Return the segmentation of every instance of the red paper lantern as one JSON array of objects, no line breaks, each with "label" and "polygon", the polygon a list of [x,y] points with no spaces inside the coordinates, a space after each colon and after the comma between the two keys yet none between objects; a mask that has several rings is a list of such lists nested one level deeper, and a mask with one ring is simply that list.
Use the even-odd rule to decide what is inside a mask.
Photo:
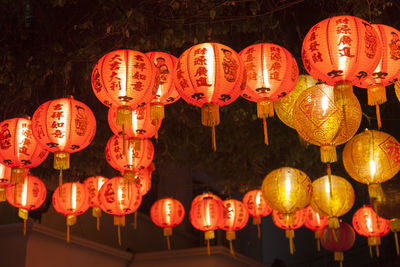
[{"label": "red paper lantern", "polygon": [[92,213],[93,217],[95,217],[97,221],[97,230],[100,231],[100,217],[102,216],[99,199],[98,198],[98,193],[101,187],[107,180],[109,179],[102,176],[94,176],[88,178],[84,180],[84,185],[86,186],[89,196],[89,206],[92,207]]},{"label": "red paper lantern", "polygon": [[[109,140],[106,146],[105,152],[106,158],[109,164],[115,169],[123,173],[125,178],[133,181],[135,176],[135,171],[150,166],[154,156],[154,147],[151,141],[148,139],[138,140],[140,139],[128,140],[124,140],[121,136],[113,135]],[[124,155],[123,151],[124,141],[127,148]]]},{"label": "red paper lantern", "polygon": [[314,211],[310,204],[305,210],[305,217],[304,226],[309,229],[315,232],[315,238],[317,241],[317,250],[320,251],[320,240],[322,232],[322,231],[328,224],[328,217],[320,215],[320,214]]},{"label": "red paper lantern", "polygon": [[208,198],[210,198],[220,201],[221,205],[222,203],[222,199],[216,195],[212,193],[208,192],[204,193],[195,197],[192,201],[191,207],[192,206],[198,202],[198,201]]},{"label": "red paper lantern", "polygon": [[53,206],[55,210],[65,216],[66,216],[67,232],[67,241],[69,244],[70,238],[70,231],[69,227],[74,225],[77,219],[76,215],[80,215],[87,211],[89,207],[89,203],[88,199],[89,195],[86,187],[84,184],[77,182],[70,182],[61,185],[61,193],[60,190],[60,186],[56,188],[53,194],[52,199]]},{"label": "red paper lantern", "polygon": [[340,267],[342,267],[342,263],[344,259],[343,252],[352,248],[354,244],[355,240],[355,233],[353,229],[349,224],[345,223],[340,223],[340,227],[338,229],[334,229],[326,226],[323,230],[321,238],[321,245],[326,249],[334,252],[334,257],[335,261],[340,261]]},{"label": "red paper lantern", "polygon": [[24,236],[26,233],[26,223],[28,216],[29,211],[39,208],[44,202],[46,198],[47,193],[45,185],[39,178],[29,174],[27,174],[26,178],[22,184],[18,184],[7,187],[6,193],[7,201],[13,206],[19,208],[18,214],[20,218],[24,219]]},{"label": "red paper lantern", "polygon": [[188,103],[202,108],[202,125],[212,127],[213,150],[216,151],[215,134],[215,127],[220,123],[219,114],[219,106],[228,105],[238,98],[244,85],[244,66],[238,54],[232,49],[224,45],[216,43],[200,43],[188,49],[179,57],[174,74],[176,89],[184,100]]},{"label": "red paper lantern", "polygon": [[266,123],[266,118],[274,116],[273,102],[286,95],[293,90],[297,82],[299,72],[297,64],[291,53],[281,46],[269,43],[262,43],[248,46],[239,53],[244,63],[246,71],[247,81],[245,89],[242,93],[243,97],[248,100],[257,103],[257,116],[263,120],[265,139],[265,143],[268,144],[267,128]]},{"label": "red paper lantern", "polygon": [[140,195],[139,190],[135,183],[126,179],[122,177],[114,177],[106,182],[101,188],[98,194],[101,209],[105,212],[109,214],[114,215],[114,225],[118,227],[118,242],[121,247],[121,242],[120,227],[125,227],[125,215],[133,213],[138,209],[140,205],[142,200],[142,196]]},{"label": "red paper lantern", "polygon": [[46,159],[48,152],[37,142],[32,134],[32,130],[31,120],[24,118],[15,118],[7,120],[0,123],[0,158],[2,163],[11,168],[11,184],[23,183],[28,169],[38,166]]},{"label": "red paper lantern", "polygon": [[150,213],[153,223],[158,226],[163,228],[163,232],[167,239],[168,250],[171,249],[170,245],[170,241],[169,237],[172,236],[172,228],[178,226],[183,220],[185,213],[184,207],[179,201],[172,198],[164,198],[157,201],[152,205]]},{"label": "red paper lantern", "polygon": [[153,169],[151,166],[143,169],[140,169],[135,172],[135,176],[134,180],[137,186],[142,197],[148,193],[148,192],[151,188],[151,184],[152,174]]},{"label": "red paper lantern", "polygon": [[356,211],[353,216],[353,226],[357,233],[363,236],[368,237],[368,244],[370,249],[370,253],[371,257],[373,256],[372,251],[372,246],[375,246],[376,250],[377,257],[379,257],[379,246],[381,243],[380,237],[386,235],[390,230],[390,221],[378,216],[370,206],[364,206]]},{"label": "red paper lantern", "polygon": [[70,165],[69,161],[70,153],[75,153],[85,148],[91,143],[96,131],[96,120],[91,110],[85,104],[70,97],[71,98],[62,98],[48,101],[41,105],[35,112],[32,118],[32,129],[33,135],[37,141],[41,146],[49,151],[54,153],[54,169],[60,170],[60,175],[59,184],[62,185],[62,170],[69,169]]},{"label": "red paper lantern", "polygon": [[6,199],[6,188],[11,185],[11,168],[1,163],[0,164],[0,202],[4,202]]},{"label": "red paper lantern", "polygon": [[210,239],[214,239],[215,235],[214,230],[217,230],[222,223],[224,216],[224,207],[221,201],[211,198],[204,198],[199,200],[192,205],[190,211],[190,220],[193,227],[197,229],[205,232],[205,240],[207,241],[207,245],[208,255],[210,255]]}]

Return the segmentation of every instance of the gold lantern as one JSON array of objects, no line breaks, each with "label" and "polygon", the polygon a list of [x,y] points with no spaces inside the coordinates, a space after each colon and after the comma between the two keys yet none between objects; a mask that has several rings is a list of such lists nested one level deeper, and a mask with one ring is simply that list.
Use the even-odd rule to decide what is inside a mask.
[{"label": "gold lantern", "polygon": [[383,196],[382,190],[380,183],[384,182],[392,178],[400,169],[400,145],[394,137],[382,131],[370,130],[365,130],[365,131],[353,137],[345,146],[343,152],[343,164],[348,174],[355,180],[361,183],[367,184],[370,198],[376,198],[381,199]]},{"label": "gold lantern", "polygon": [[328,217],[328,224],[330,228],[337,229],[340,227],[338,217],[343,215],[349,211],[352,207],[354,203],[355,197],[353,188],[351,184],[345,179],[341,177],[334,175],[330,177],[331,181],[329,181],[328,174],[324,176],[319,178],[312,183],[312,188],[313,192],[311,200],[311,205],[314,211],[318,212],[320,215]]}]

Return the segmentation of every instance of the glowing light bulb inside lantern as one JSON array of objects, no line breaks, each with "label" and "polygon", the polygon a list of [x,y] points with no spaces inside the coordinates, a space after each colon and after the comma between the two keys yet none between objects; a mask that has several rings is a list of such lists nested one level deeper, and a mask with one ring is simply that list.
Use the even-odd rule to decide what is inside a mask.
[{"label": "glowing light bulb inside lantern", "polygon": [[209,96],[208,102],[211,102],[213,95],[215,79],[215,74],[216,76],[215,69],[215,63],[216,63],[214,59],[214,50],[212,45],[207,45],[205,53],[206,64],[207,68],[207,84],[211,84],[213,86],[209,86],[208,89],[211,92],[207,95]]},{"label": "glowing light bulb inside lantern", "polygon": [[371,218],[371,216],[366,216],[366,225],[369,233],[370,231],[370,233],[373,232]]},{"label": "glowing light bulb inside lantern", "polygon": [[374,160],[371,159],[369,162],[370,171],[371,177],[370,176],[371,180],[374,180],[374,176],[376,172],[376,165],[374,161]]},{"label": "glowing light bulb inside lantern", "polygon": [[317,224],[320,225],[321,225],[319,213],[316,212],[315,214],[316,216]]},{"label": "glowing light bulb inside lantern", "polygon": [[165,207],[166,223],[169,225],[171,222],[171,213],[172,213],[171,209],[171,205],[172,205],[170,201],[168,200],[169,201],[165,201]]},{"label": "glowing light bulb inside lantern", "polygon": [[331,196],[330,185],[329,180],[327,179],[325,179],[325,188],[326,196],[329,197]]},{"label": "glowing light bulb inside lantern", "polygon": [[137,110],[134,110],[132,113],[132,128],[134,133],[136,134],[136,130],[138,129],[138,121],[137,116],[138,118]]},{"label": "glowing light bulb inside lantern", "polygon": [[27,180],[29,179],[25,179],[23,186],[22,194],[21,199],[21,204],[24,208],[26,206],[27,200]]},{"label": "glowing light bulb inside lantern", "polygon": [[258,209],[260,205],[261,201],[261,194],[259,191],[256,195],[256,203],[257,207],[256,205],[257,209]]},{"label": "glowing light bulb inside lantern", "polygon": [[[117,77],[120,78],[119,85],[120,85],[119,96],[123,99],[122,97],[127,96],[127,75],[128,71],[127,66],[123,66],[126,64],[121,64],[118,73]],[[124,101],[123,102],[124,104]]]},{"label": "glowing light bulb inside lantern", "polygon": [[263,84],[260,86],[263,88],[268,88],[270,87],[269,80],[269,76],[267,64],[267,60],[266,57],[263,57],[262,66],[262,76],[263,74],[261,81],[262,79]]},{"label": "glowing light bulb inside lantern", "polygon": [[162,94],[161,90],[162,86],[161,83],[158,87],[158,89],[155,97],[159,102],[159,100],[161,96],[161,92]]},{"label": "glowing light bulb inside lantern", "polygon": [[72,200],[71,198],[72,203],[71,207],[74,212],[76,209],[76,202],[77,194],[76,185],[74,182],[72,185],[72,192],[71,196]]},{"label": "glowing light bulb inside lantern", "polygon": [[117,192],[118,202],[119,207],[121,211],[124,210],[123,203],[123,192],[121,184],[120,186],[119,184]]},{"label": "glowing light bulb inside lantern", "polygon": [[351,57],[343,56],[340,55],[341,51],[343,51],[347,49],[349,49],[350,48],[345,46],[347,45],[342,41],[340,40],[344,37],[342,35],[338,35],[338,38],[337,43],[339,44],[338,47],[339,59],[338,64],[338,68],[339,70],[343,70],[343,73],[346,73],[347,71],[348,66],[351,66],[350,62],[347,61],[351,59]]},{"label": "glowing light bulb inside lantern", "polygon": [[323,96],[322,101],[321,99],[321,104],[323,112],[323,116],[327,115],[326,114],[326,112],[328,109],[329,100],[327,96]]},{"label": "glowing light bulb inside lantern", "polygon": [[209,211],[209,207],[206,207],[205,211],[205,215],[204,219],[205,217],[205,222],[206,226],[210,226],[211,224]]},{"label": "glowing light bulb inside lantern", "polygon": [[290,197],[292,188],[290,178],[288,177],[286,177],[285,184],[285,200],[287,208],[289,207],[290,203]]}]

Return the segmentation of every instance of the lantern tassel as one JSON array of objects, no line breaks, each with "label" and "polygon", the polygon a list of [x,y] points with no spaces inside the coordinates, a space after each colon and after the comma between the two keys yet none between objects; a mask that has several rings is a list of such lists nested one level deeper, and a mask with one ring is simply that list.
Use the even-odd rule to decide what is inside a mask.
[{"label": "lantern tassel", "polygon": [[69,243],[70,243],[70,228],[68,224],[67,225],[67,233],[66,242]]},{"label": "lantern tassel", "polygon": [[215,153],[216,150],[216,142],[215,129],[215,125],[212,125],[212,130],[211,128],[212,134],[212,148]]},{"label": "lantern tassel", "polygon": [[331,171],[331,167],[329,163],[327,165],[327,171],[329,186],[330,193],[330,197],[333,198],[332,182]]},{"label": "lantern tassel", "polygon": [[27,220],[24,219],[23,222],[24,220],[24,231],[23,232],[25,237],[27,230]]},{"label": "lantern tassel", "polygon": [[377,121],[378,129],[379,131],[382,127],[381,117],[380,112],[380,108],[378,103],[376,103],[376,111]]},{"label": "lantern tassel", "polygon": [[369,250],[370,258],[373,258],[372,246],[369,246]]},{"label": "lantern tassel", "polygon": [[212,145],[213,151],[216,151],[215,130],[215,126],[219,125],[220,121],[219,110],[219,106],[216,104],[211,103],[209,104],[204,104],[201,109],[201,117],[202,125],[210,127],[212,127]]},{"label": "lantern tassel", "polygon": [[96,218],[97,222],[97,226],[96,224],[97,228],[96,226],[98,232],[99,230],[100,232],[100,217],[98,217]]},{"label": "lantern tassel", "polygon": [[209,257],[211,253],[210,252],[210,241],[209,240],[205,241],[207,242],[207,251]]},{"label": "lantern tassel", "polygon": [[155,138],[158,145],[158,126],[157,128],[158,124],[158,119],[156,119],[155,122],[155,130],[156,128],[155,134]]},{"label": "lantern tassel", "polygon": [[258,238],[259,241],[261,239],[261,235],[260,224],[257,224]]},{"label": "lantern tassel", "polygon": [[235,256],[233,245],[232,240],[229,240],[229,246],[231,255]]},{"label": "lantern tassel", "polygon": [[171,236],[166,236],[167,244],[168,251],[169,250],[171,250],[170,237]]},{"label": "lantern tassel", "polygon": [[59,196],[62,197],[62,186],[63,182],[62,169],[60,169],[59,176]]},{"label": "lantern tassel", "polygon": [[294,237],[294,230],[289,228],[290,229],[286,229],[285,234],[287,239],[288,237],[289,241],[289,244],[290,254],[293,255],[295,250],[294,245],[293,239]]},{"label": "lantern tassel", "polygon": [[378,259],[380,255],[379,249],[379,245],[376,245],[375,247],[376,249],[376,253]]},{"label": "lantern tassel", "polygon": [[118,231],[117,229],[118,235],[118,243],[120,247],[122,246],[121,239],[121,234],[120,225],[118,225]]},{"label": "lantern tassel", "polygon": [[317,251],[320,252],[320,241],[321,240],[317,239]]},{"label": "lantern tassel", "polygon": [[125,226],[125,216],[123,215],[114,215],[114,225],[118,227],[117,229],[118,241],[119,246],[122,246],[121,237],[121,231],[120,227],[123,226]]},{"label": "lantern tassel", "polygon": [[340,261],[339,263],[339,267],[343,267],[343,261]]},{"label": "lantern tassel", "polygon": [[18,216],[23,219],[24,223],[24,237],[26,234],[26,224],[28,217],[28,213],[30,212],[26,209],[20,208],[18,210]]},{"label": "lantern tassel", "polygon": [[263,122],[264,136],[264,141],[266,145],[269,145],[268,135],[267,131],[267,127],[266,118],[263,118]]},{"label": "lantern tassel", "polygon": [[395,241],[396,251],[396,252],[398,256],[400,251],[399,250],[399,246],[397,232],[393,232],[394,234]]}]

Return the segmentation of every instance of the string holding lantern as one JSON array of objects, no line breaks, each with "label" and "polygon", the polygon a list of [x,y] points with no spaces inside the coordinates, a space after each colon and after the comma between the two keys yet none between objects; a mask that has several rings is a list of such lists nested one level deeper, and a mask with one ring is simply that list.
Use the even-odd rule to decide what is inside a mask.
[{"label": "string holding lantern", "polygon": [[1,163],[0,164],[0,202],[2,202],[6,201],[6,188],[11,185],[11,168]]},{"label": "string holding lantern", "polygon": [[317,212],[312,209],[311,205],[305,209],[305,217],[304,226],[309,229],[315,232],[314,236],[317,241],[317,251],[320,251],[320,239],[322,234],[322,230],[328,225],[328,217],[324,216],[322,216]]},{"label": "string holding lantern", "polygon": [[354,213],[352,222],[355,230],[358,234],[368,237],[368,245],[370,250],[370,254],[371,258],[373,257],[372,246],[375,246],[376,252],[377,257],[379,257],[379,246],[381,243],[380,237],[386,235],[390,230],[390,221],[378,216],[371,207],[367,206],[363,206],[363,207],[359,209]]},{"label": "string holding lantern", "polygon": [[180,95],[187,103],[201,107],[202,111],[201,116],[202,125],[211,127],[212,133],[212,147],[214,151],[216,150],[215,131],[215,127],[220,123],[219,112],[219,106],[228,105],[238,98],[244,86],[245,78],[245,73],[242,61],[237,53],[232,49],[224,45],[216,43],[202,43],[193,46],[185,51],[179,58],[175,67],[174,77],[176,89]]},{"label": "string holding lantern", "polygon": [[222,201],[225,208],[225,214],[224,218],[220,227],[221,229],[226,231],[226,238],[229,242],[230,252],[233,256],[235,254],[234,251],[232,241],[236,239],[236,231],[240,230],[245,227],[248,221],[249,215],[245,206],[243,202],[233,199],[229,199]]},{"label": "string holding lantern", "polygon": [[96,218],[96,225],[97,231],[100,231],[100,219],[102,215],[99,201],[98,197],[98,193],[103,184],[109,179],[102,176],[93,176],[87,178],[83,182],[87,189],[89,196],[88,195],[89,201],[89,206],[92,207],[92,216]]},{"label": "string holding lantern", "polygon": [[13,184],[18,184],[23,183],[29,168],[30,169],[39,165],[47,158],[48,153],[34,137],[33,123],[27,118],[15,118],[11,119],[5,120],[0,123],[0,158],[3,164],[11,168],[11,173],[10,182]]},{"label": "string holding lantern", "polygon": [[264,137],[265,144],[268,144],[268,140],[266,118],[273,117],[274,113],[273,102],[287,95],[295,87],[299,73],[297,63],[291,53],[284,48],[278,45],[269,43],[262,43],[252,45],[243,49],[239,54],[245,64],[247,82],[242,95],[245,99],[257,103],[257,117],[263,119]]},{"label": "string holding lantern", "polygon": [[101,188],[98,194],[101,209],[105,212],[109,214],[114,215],[114,225],[118,227],[118,243],[121,247],[121,236],[120,227],[125,227],[125,215],[133,213],[138,209],[140,205],[142,200],[142,196],[140,195],[139,190],[135,183],[122,177],[117,176],[108,180]]},{"label": "string holding lantern", "polygon": [[271,214],[272,210],[265,201],[263,197],[262,192],[262,191],[258,189],[256,190],[252,190],[246,193],[243,198],[243,202],[250,216],[253,217],[253,224],[257,226],[258,235],[258,239],[262,238],[261,237],[260,225],[261,223],[261,217],[263,217],[267,216]]},{"label": "string holding lantern", "polygon": [[[59,186],[62,186],[62,171],[70,168],[70,153],[74,153],[80,151],[88,146],[93,139],[96,132],[96,120],[93,113],[87,105],[75,99],[71,96],[70,98],[62,98],[48,101],[39,106],[34,113],[32,119],[32,132],[34,137],[41,146],[47,150],[54,153],[54,161],[53,168],[60,171],[59,178]],[[62,191],[62,187],[60,187],[60,195]]]},{"label": "string holding lantern", "polygon": [[37,209],[43,204],[46,198],[47,193],[45,185],[39,178],[28,173],[23,183],[8,186],[6,190],[6,197],[8,202],[13,206],[18,208],[18,216],[23,219],[24,223],[24,235],[26,235],[26,222],[28,219],[28,215],[29,211]]},{"label": "string holding lantern", "polygon": [[170,236],[172,236],[173,228],[179,225],[183,220],[185,213],[184,208],[180,201],[176,200],[172,198],[164,198],[155,202],[152,206],[150,212],[151,218],[154,224],[158,226],[163,228],[163,233],[167,240],[168,250],[171,250],[170,240]]},{"label": "string holding lantern", "polygon": [[57,187],[53,194],[52,199],[53,206],[56,211],[66,217],[67,232],[66,237],[66,242],[69,243],[70,241],[70,226],[75,225],[77,220],[77,216],[82,214],[87,211],[89,207],[89,203],[88,199],[89,195],[86,188],[84,184],[77,182],[69,182]]},{"label": "string holding lantern", "polygon": [[[272,171],[264,178],[261,189],[266,202],[272,209],[282,213],[284,217],[284,221],[288,226],[290,231],[294,221],[293,215],[295,212],[304,208],[310,203],[312,192],[311,180],[304,172],[295,168],[287,167],[282,167]],[[293,235],[289,236],[290,252],[293,255],[293,240],[294,232]]]}]

